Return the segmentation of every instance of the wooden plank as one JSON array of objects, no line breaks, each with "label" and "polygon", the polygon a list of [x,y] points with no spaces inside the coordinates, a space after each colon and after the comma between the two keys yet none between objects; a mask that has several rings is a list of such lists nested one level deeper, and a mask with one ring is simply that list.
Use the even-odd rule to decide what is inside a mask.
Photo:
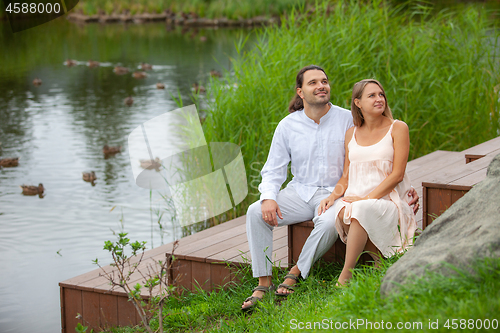
[{"label": "wooden plank", "polygon": [[206,291],[211,291],[210,272],[210,264],[202,262],[193,261],[191,262],[192,268],[192,285],[193,283],[192,291],[196,291],[198,287]]},{"label": "wooden plank", "polygon": [[100,315],[100,310],[99,312],[100,304],[99,305],[100,299],[99,294],[87,291],[82,291],[82,314],[84,322],[89,326],[89,330],[93,329],[95,332],[99,331]]},{"label": "wooden plank", "polygon": [[[91,271],[77,276],[64,281],[59,283],[59,285],[66,288],[70,288],[75,289],[79,287],[77,286],[84,284],[89,281],[98,277],[100,272],[102,272],[100,268],[98,268]],[[105,272],[111,272],[114,268],[108,265],[102,267],[107,271]]]},{"label": "wooden plank", "polygon": [[83,310],[82,303],[82,291],[76,290],[74,289],[64,288],[64,294],[65,302],[64,300],[65,308],[65,328],[66,332],[74,332],[75,328],[78,323],[84,324],[82,320],[77,318],[77,314],[82,314]]},{"label": "wooden plank", "polygon": [[457,152],[438,150],[429,154],[422,156],[407,163],[406,171],[411,178],[412,172],[430,163],[435,163],[436,160],[443,160],[450,157],[457,155]]},{"label": "wooden plank", "polygon": [[294,230],[292,225],[288,225],[287,228],[288,236],[287,234],[288,242],[288,266],[291,267],[292,267],[293,249],[293,244]]},{"label": "wooden plank", "polygon": [[466,194],[469,191],[457,190],[451,190],[451,203],[452,205]]},{"label": "wooden plank", "polygon": [[449,183],[449,185],[468,186],[473,186],[477,184],[486,178],[487,174],[487,168],[482,168],[464,177],[455,180]]},{"label": "wooden plank", "polygon": [[479,170],[487,167],[495,156],[496,155],[492,154],[484,157],[475,161],[466,164],[454,166],[450,166],[446,168],[430,174],[423,178],[422,182],[434,183],[447,184],[456,180],[467,176]]},{"label": "wooden plank", "polygon": [[465,154],[465,156],[466,164],[472,162],[485,156],[487,155],[479,154]]},{"label": "wooden plank", "polygon": [[495,138],[464,150],[462,153],[467,154],[487,155],[493,152],[498,151],[500,150],[500,136]]},{"label": "wooden plank", "polygon": [[64,292],[64,288],[60,286],[60,297],[61,323],[61,331],[62,333],[66,333],[67,332],[66,328],[65,311],[65,305]]},{"label": "wooden plank", "polygon": [[110,329],[108,328],[114,327],[118,325],[118,309],[117,296],[113,295],[103,294],[99,294],[99,302],[100,322],[100,326],[105,329]]},{"label": "wooden plank", "polygon": [[[205,262],[216,262],[229,261],[229,259],[240,253],[238,249],[244,244],[247,244],[247,237],[246,233],[232,238],[228,240],[223,242],[217,252],[211,253],[205,257]],[[194,255],[195,257],[196,253],[193,253],[188,256]]]},{"label": "wooden plank", "polygon": [[128,297],[117,297],[118,317],[118,326],[136,326],[139,322],[137,319],[138,315],[136,310],[132,302],[128,300]]},{"label": "wooden plank", "polygon": [[245,228],[235,228],[233,233],[224,238],[224,236],[219,237],[217,236],[218,241],[212,242],[207,242],[204,247],[195,251],[188,253],[184,252],[184,259],[188,260],[199,261],[205,262],[207,257],[212,257],[228,248],[234,247],[244,243],[247,237]]},{"label": "wooden plank", "polygon": [[284,246],[274,251],[273,252],[272,258],[275,265],[280,265],[278,266],[284,268],[288,267],[288,246]]},{"label": "wooden plank", "polygon": [[469,191],[472,187],[473,186],[467,185],[456,185],[439,183],[425,182],[422,184],[427,188],[435,189],[450,190],[465,191]]},{"label": "wooden plank", "polygon": [[209,236],[194,242],[187,243],[185,242],[177,248],[176,252],[178,257],[185,258],[185,256],[193,252],[201,250],[206,248],[213,244],[219,243],[224,240],[230,238],[234,234],[241,234],[246,232],[245,225],[241,225],[234,228],[227,230],[225,230],[217,234]]},{"label": "wooden plank", "polygon": [[427,179],[430,175],[435,173],[440,170],[446,170],[452,166],[454,167],[458,165],[465,165],[464,156],[461,152],[447,152],[446,154],[442,154],[438,157],[429,161],[425,163],[419,164],[413,163],[409,169],[407,166],[407,173],[412,183],[420,183],[423,179]]},{"label": "wooden plank", "polygon": [[182,287],[188,290],[192,290],[192,263],[193,262],[181,259],[177,259],[173,261],[173,269],[174,285],[179,286],[178,291],[182,292]]},{"label": "wooden plank", "polygon": [[[247,240],[246,242],[234,247],[218,253],[214,255],[207,258],[207,262],[219,261],[223,260],[240,263],[245,263],[245,260],[243,258],[250,258],[249,251],[249,246]],[[287,228],[288,227],[284,226],[274,228],[273,237],[273,242],[287,235]]]},{"label": "wooden plank", "polygon": [[[235,228],[239,228],[245,224],[246,219],[246,215],[244,215],[232,220],[223,223],[213,227],[182,238],[177,241],[179,241],[178,246],[174,253],[179,256],[183,256],[185,247],[190,248],[194,242],[194,244],[199,244],[207,241],[207,239],[216,236],[222,232]],[[171,254],[172,252],[174,242],[172,242],[146,251],[143,259],[147,259],[154,256],[167,253]],[[136,262],[136,260],[132,260],[131,263]]]},{"label": "wooden plank", "polygon": [[[160,260],[165,261],[165,254],[163,253],[147,259],[143,259],[135,271],[130,277],[128,283],[130,286],[134,285],[138,282],[144,284],[145,280],[142,274],[144,274],[147,278],[149,274],[153,275],[161,269],[156,262]],[[126,292],[119,286],[111,286],[107,277],[101,276],[91,280],[90,280],[79,286],[80,288],[100,293],[110,293],[119,296],[126,296]],[[149,294],[144,287],[141,294],[145,297],[149,297]],[[118,271],[117,268],[114,272],[115,280],[118,280]],[[126,274],[129,269],[134,269],[131,267],[126,269]]]},{"label": "wooden plank", "polygon": [[294,225],[294,229],[293,233],[294,233],[293,245],[292,262],[296,263],[304,245],[312,230],[312,228],[307,226],[298,225]]},{"label": "wooden plank", "polygon": [[278,249],[289,246],[288,245],[288,239],[286,235],[273,241],[273,252],[277,250]]},{"label": "wooden plank", "polygon": [[231,269],[228,265],[222,264],[217,264],[211,263],[213,264],[206,264],[210,266],[210,270],[211,290],[216,288],[225,286],[225,285],[231,281]]},{"label": "wooden plank", "polygon": [[429,201],[428,194],[428,188],[423,186],[422,210],[422,225],[421,229],[424,230],[430,222],[429,217],[428,210],[428,206],[427,202]]},{"label": "wooden plank", "polygon": [[447,189],[430,187],[426,188],[426,194],[427,192],[426,201],[423,205],[426,205],[425,213],[426,212],[424,229],[436,218],[442,214],[445,210],[451,206],[451,190]]}]

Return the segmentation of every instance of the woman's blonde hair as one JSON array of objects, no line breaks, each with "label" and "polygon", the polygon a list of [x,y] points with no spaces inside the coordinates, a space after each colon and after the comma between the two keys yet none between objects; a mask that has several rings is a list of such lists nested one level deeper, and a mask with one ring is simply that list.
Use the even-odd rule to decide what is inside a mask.
[{"label": "woman's blonde hair", "polygon": [[392,113],[387,101],[386,93],[382,85],[377,80],[373,79],[364,79],[354,84],[353,89],[351,101],[351,109],[353,120],[354,125],[358,127],[362,126],[364,122],[364,118],[360,108],[355,105],[355,99],[361,99],[364,90],[367,84],[372,83],[377,84],[383,92],[385,101],[385,107],[383,115],[391,119],[393,119]]}]

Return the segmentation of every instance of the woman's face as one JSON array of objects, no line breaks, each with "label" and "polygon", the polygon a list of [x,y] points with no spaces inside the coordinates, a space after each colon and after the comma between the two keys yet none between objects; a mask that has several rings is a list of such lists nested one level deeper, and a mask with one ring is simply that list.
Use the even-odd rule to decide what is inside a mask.
[{"label": "woman's face", "polygon": [[386,107],[386,99],[384,94],[381,88],[377,84],[373,83],[368,83],[365,87],[363,91],[362,95],[360,99],[355,99],[356,106],[360,108],[362,112],[364,117],[371,115],[375,116],[383,113]]}]

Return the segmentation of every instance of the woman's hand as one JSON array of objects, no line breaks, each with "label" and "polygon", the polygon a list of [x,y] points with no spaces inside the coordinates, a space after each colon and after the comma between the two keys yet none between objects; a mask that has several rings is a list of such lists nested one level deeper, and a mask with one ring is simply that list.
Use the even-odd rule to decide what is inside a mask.
[{"label": "woman's hand", "polygon": [[343,200],[350,203],[357,201],[369,199],[366,197],[351,196],[347,196],[342,199]]},{"label": "woman's hand", "polygon": [[325,212],[328,209],[334,204],[335,200],[331,197],[330,196],[321,201],[319,206],[318,209],[318,216]]}]

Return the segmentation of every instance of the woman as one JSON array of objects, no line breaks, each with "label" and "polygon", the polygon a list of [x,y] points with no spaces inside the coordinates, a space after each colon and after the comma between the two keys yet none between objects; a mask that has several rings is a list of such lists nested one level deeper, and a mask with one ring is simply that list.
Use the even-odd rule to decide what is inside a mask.
[{"label": "woman", "polygon": [[344,198],[335,205],[336,227],[341,239],[346,245],[346,256],[344,266],[337,283],[344,284],[352,277],[352,270],[355,266],[358,258],[363,251],[367,251],[377,264],[380,256],[388,257],[407,248],[412,242],[416,226],[415,218],[407,201],[410,181],[405,172],[409,150],[409,128],[403,121],[394,121],[382,86],[377,80],[367,79],[354,84],[351,105],[351,110],[355,126],[346,132],[345,141],[345,157],[344,172],[331,195],[321,202],[318,213],[323,213],[344,193]]}]

